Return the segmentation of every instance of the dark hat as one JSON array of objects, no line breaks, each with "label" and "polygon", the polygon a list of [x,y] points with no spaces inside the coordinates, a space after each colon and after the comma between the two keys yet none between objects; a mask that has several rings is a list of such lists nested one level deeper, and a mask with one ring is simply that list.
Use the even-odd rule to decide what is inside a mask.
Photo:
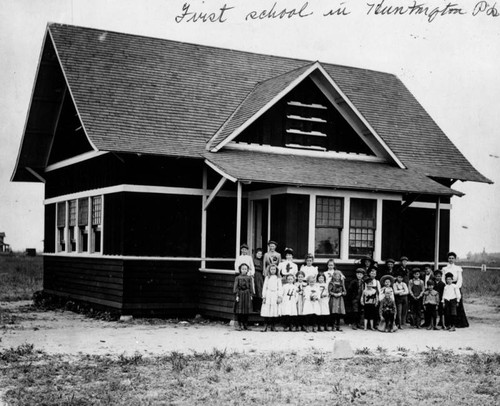
[{"label": "dark hat", "polygon": [[366,261],[370,261],[370,265],[372,265],[374,262],[373,258],[367,255],[364,256],[359,259],[359,263],[362,264],[363,264],[363,261],[368,260]]},{"label": "dark hat", "polygon": [[273,240],[269,240],[268,242],[268,246],[269,245],[273,244],[277,246],[278,244]]},{"label": "dark hat", "polygon": [[420,268],[413,268],[415,269],[411,270],[411,274],[419,273],[419,275],[421,271]]},{"label": "dark hat", "polygon": [[391,258],[389,258],[385,261],[386,265],[387,263],[391,263],[395,264],[395,260]]},{"label": "dark hat", "polygon": [[356,274],[361,273],[364,275],[366,275],[366,273],[365,269],[361,268],[357,268],[355,272]]},{"label": "dark hat", "polygon": [[285,248],[284,252],[285,256],[286,254],[290,254],[293,255],[294,253],[293,249],[291,248]]},{"label": "dark hat", "polygon": [[246,243],[242,243],[244,244],[241,244],[240,249],[246,248],[247,250],[249,248],[247,244]]},{"label": "dark hat", "polygon": [[385,284],[385,281],[389,279],[391,281],[391,285],[394,284],[394,277],[390,275],[385,275],[383,276],[382,276],[380,280],[380,284],[383,285]]},{"label": "dark hat", "polygon": [[445,275],[445,279],[449,277],[451,277],[453,280],[453,274],[451,272],[447,272]]},{"label": "dark hat", "polygon": [[434,271],[434,276],[438,275],[438,274],[442,276],[443,273],[441,269],[438,269]]},{"label": "dark hat", "polygon": [[305,258],[306,260],[310,258],[310,259],[314,259],[314,258],[313,254],[309,253],[305,256]]},{"label": "dark hat", "polygon": [[433,267],[429,264],[424,264],[423,266],[424,270],[426,268],[431,268]]},{"label": "dark hat", "polygon": [[456,260],[457,256],[455,252],[451,252],[451,250],[447,255],[447,257],[453,256]]},{"label": "dark hat", "polygon": [[403,255],[400,259],[400,261],[406,260],[407,261],[408,261],[408,257],[404,256]]}]

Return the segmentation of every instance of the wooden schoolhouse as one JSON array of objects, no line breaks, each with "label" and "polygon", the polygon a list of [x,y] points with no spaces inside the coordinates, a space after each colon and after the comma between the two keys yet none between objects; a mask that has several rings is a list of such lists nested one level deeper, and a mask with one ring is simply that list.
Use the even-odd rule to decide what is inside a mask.
[{"label": "wooden schoolhouse", "polygon": [[124,314],[205,315],[231,318],[233,302],[234,259],[244,241],[254,250],[272,239],[278,242],[278,252],[292,246],[297,260],[311,252],[320,266],[333,257],[341,270],[353,269],[358,258],[368,254],[378,261],[405,254],[413,261],[443,261],[449,248],[451,197],[463,195],[451,187],[457,181],[490,182],[468,162],[399,79],[392,74],[334,64],[267,55],[59,24],[47,25],[20,150],[12,178],[16,182],[41,182],[45,183],[44,292],[111,308]]}]

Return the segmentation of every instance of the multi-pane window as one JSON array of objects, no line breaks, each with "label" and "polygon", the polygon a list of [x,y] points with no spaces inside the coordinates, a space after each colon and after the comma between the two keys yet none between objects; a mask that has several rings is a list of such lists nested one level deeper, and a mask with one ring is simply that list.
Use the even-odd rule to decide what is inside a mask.
[{"label": "multi-pane window", "polygon": [[319,256],[340,257],[340,241],[343,224],[343,198],[323,197],[316,197],[316,213],[315,236],[315,254]]},{"label": "multi-pane window", "polygon": [[57,228],[56,233],[57,242],[56,246],[58,251],[66,251],[66,239],[65,235],[66,217],[66,202],[59,202],[56,207],[57,211],[56,228]]},{"label": "multi-pane window", "polygon": [[92,197],[92,227],[91,231],[92,233],[91,237],[92,251],[95,252],[99,252],[101,244],[101,229],[102,207],[102,200],[101,196]]},{"label": "multi-pane window", "polygon": [[88,227],[89,219],[89,212],[88,208],[89,206],[88,202],[89,198],[82,198],[78,200],[78,218],[79,240],[79,245],[78,252],[88,252],[88,235],[89,231]]},{"label": "multi-pane window", "polygon": [[351,199],[350,212],[349,250],[349,258],[358,258],[365,255],[373,256],[375,241],[376,217],[376,200],[368,199]]},{"label": "multi-pane window", "polygon": [[75,230],[76,228],[77,200],[72,200],[68,202],[68,240],[69,244],[68,248],[69,252],[76,252],[76,234]]},{"label": "multi-pane window", "polygon": [[88,253],[101,252],[102,230],[102,196],[93,196],[62,202],[58,202],[56,206],[56,227],[57,239],[56,252],[73,252]]}]

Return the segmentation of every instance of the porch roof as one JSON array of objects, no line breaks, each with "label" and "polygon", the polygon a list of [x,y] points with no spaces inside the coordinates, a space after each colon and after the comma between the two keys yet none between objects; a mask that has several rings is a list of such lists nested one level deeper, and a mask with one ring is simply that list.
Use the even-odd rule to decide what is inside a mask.
[{"label": "porch roof", "polygon": [[412,169],[401,169],[393,165],[383,163],[365,162],[345,159],[319,158],[308,156],[296,156],[233,150],[222,150],[216,153],[208,152],[204,154],[205,159],[225,174],[240,181],[321,187],[344,189],[362,189],[381,192],[428,194],[447,196],[455,195],[460,196],[464,194],[439,183]]}]

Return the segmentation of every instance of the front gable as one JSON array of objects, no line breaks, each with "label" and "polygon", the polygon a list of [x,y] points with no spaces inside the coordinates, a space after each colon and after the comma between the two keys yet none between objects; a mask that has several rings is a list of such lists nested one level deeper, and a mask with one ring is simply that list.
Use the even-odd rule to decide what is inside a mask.
[{"label": "front gable", "polygon": [[374,156],[375,154],[340,113],[331,103],[311,79],[307,77],[284,97],[280,100],[232,141],[237,144],[265,145],[295,149],[351,153]]},{"label": "front gable", "polygon": [[223,148],[250,149],[256,151],[296,154],[308,154],[313,151],[322,152],[321,156],[338,157],[349,159],[369,159],[394,163],[401,168],[405,167],[343,94],[319,63],[312,64],[257,84],[206,145],[211,152],[216,152]]}]

